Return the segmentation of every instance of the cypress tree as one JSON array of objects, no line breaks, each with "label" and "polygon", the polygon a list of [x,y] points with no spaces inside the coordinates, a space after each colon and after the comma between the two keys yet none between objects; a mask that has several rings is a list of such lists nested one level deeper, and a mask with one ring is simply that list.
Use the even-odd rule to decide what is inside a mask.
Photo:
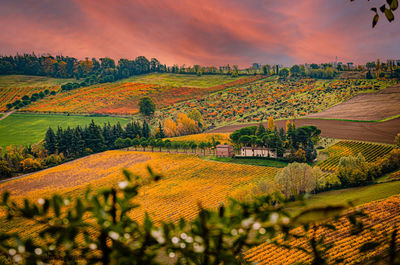
[{"label": "cypress tree", "polygon": [[150,130],[149,126],[146,121],[147,120],[144,120],[142,128],[142,137],[147,138],[151,137],[150,136]]},{"label": "cypress tree", "polygon": [[92,121],[87,129],[87,134],[88,132],[87,138],[85,138],[85,142],[87,147],[89,148],[94,152],[99,152],[104,150],[105,148],[105,141],[101,131],[101,128],[95,124],[93,120]]},{"label": "cypress tree", "polygon": [[45,143],[44,144],[46,149],[48,150],[49,154],[53,154],[56,152],[57,146],[56,136],[53,130],[49,127],[46,133],[45,139]]}]

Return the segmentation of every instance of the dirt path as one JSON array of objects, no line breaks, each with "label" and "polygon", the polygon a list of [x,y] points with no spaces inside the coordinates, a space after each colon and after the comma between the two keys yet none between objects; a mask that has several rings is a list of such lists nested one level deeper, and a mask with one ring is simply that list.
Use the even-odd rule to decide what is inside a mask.
[{"label": "dirt path", "polygon": [[400,114],[400,83],[375,93],[360,94],[342,103],[320,112],[307,115],[306,118],[320,118],[341,119],[354,120],[373,121],[380,120]]},{"label": "dirt path", "polygon": [[4,114],[1,118],[0,116],[0,121],[4,119],[16,111],[17,110],[15,110],[8,112],[4,113]]},{"label": "dirt path", "polygon": [[[299,119],[294,121],[297,127],[309,125],[313,125],[321,129],[321,136],[326,137],[341,139],[355,140],[377,142],[392,144],[397,133],[400,133],[400,118],[396,118],[385,122],[359,122],[345,121],[329,120],[307,119]],[[209,131],[209,133],[228,133],[247,126],[257,126],[259,123],[253,123],[251,124],[245,124],[226,126]],[[276,121],[277,128],[285,127],[286,121]]]}]

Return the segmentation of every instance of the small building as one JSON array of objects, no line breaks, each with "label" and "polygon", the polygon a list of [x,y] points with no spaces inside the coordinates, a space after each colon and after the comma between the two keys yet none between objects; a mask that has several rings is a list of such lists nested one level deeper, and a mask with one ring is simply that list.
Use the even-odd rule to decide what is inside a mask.
[{"label": "small building", "polygon": [[216,146],[216,156],[219,157],[233,157],[234,155],[234,147],[231,145],[221,145],[221,144]]},{"label": "small building", "polygon": [[242,147],[241,152],[241,156],[252,157],[262,157],[277,158],[277,153],[276,149],[272,148],[256,147]]}]

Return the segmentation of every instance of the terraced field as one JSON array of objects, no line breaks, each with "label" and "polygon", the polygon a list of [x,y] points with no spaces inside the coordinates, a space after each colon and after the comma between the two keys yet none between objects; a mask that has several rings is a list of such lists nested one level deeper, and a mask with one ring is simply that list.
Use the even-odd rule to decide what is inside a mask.
[{"label": "terraced field", "polygon": [[364,156],[367,162],[373,162],[378,158],[390,152],[394,147],[391,145],[378,144],[361,142],[353,141],[341,141],[327,148],[326,152],[328,153],[329,157],[318,165],[321,169],[321,170],[331,172],[335,171],[339,162],[341,157],[348,156],[356,156],[359,152]]}]

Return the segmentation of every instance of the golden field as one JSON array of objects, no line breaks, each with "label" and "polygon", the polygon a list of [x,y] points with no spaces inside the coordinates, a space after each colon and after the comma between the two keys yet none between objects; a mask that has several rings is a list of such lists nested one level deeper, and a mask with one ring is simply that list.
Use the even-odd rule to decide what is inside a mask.
[{"label": "golden field", "polygon": [[[141,206],[134,213],[136,218],[141,221],[147,211],[154,220],[173,221],[177,220],[181,217],[190,218],[198,213],[198,202],[204,207],[211,208],[216,207],[222,202],[226,202],[229,196],[234,194],[254,182],[263,180],[271,184],[271,192],[275,187],[273,177],[278,169],[265,167],[208,161],[202,160],[193,155],[124,151],[108,151],[83,158],[18,179],[0,184],[0,191],[9,190],[13,198],[18,200],[26,197],[36,200],[43,197],[48,197],[54,193],[64,194],[70,196],[81,196],[89,186],[94,190],[115,185],[124,179],[120,169],[125,168],[140,176],[147,176],[147,165],[151,166],[154,171],[163,175],[163,179],[158,182],[149,184],[143,186],[137,201]],[[19,230],[23,228],[26,233],[36,231],[38,227],[29,228],[29,223],[16,221],[8,222],[1,220],[1,227],[9,232]]]}]

